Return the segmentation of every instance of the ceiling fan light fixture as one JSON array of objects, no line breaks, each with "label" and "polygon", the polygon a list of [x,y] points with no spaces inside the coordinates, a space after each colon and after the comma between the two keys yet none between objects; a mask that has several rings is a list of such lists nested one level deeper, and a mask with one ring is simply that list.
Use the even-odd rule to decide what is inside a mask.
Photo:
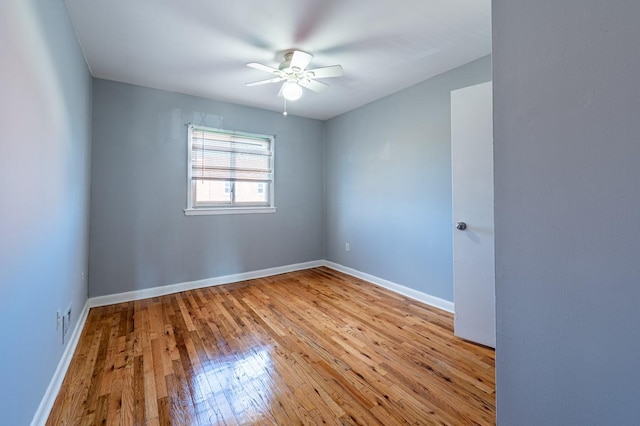
[{"label": "ceiling fan light fixture", "polygon": [[286,102],[299,100],[303,93],[303,88],[318,93],[323,92],[328,86],[328,84],[315,80],[333,77],[338,77],[343,75],[343,70],[341,65],[334,65],[311,69],[306,69],[314,56],[309,53],[293,49],[284,52],[284,58],[277,68],[267,65],[255,62],[247,63],[247,66],[271,74],[273,78],[253,82],[245,84],[248,86],[255,86],[272,83],[283,83],[277,96],[284,98],[285,108],[284,115],[287,116],[286,107]]},{"label": "ceiling fan light fixture", "polygon": [[290,101],[294,101],[299,99],[302,95],[303,90],[301,86],[296,83],[298,82],[292,81],[287,81],[282,88],[282,94],[284,98]]}]

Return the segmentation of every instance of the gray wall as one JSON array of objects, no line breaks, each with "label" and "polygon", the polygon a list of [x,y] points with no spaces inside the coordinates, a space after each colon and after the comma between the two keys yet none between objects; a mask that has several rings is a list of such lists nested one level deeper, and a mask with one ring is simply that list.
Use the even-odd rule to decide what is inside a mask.
[{"label": "gray wall", "polygon": [[[90,296],[117,293],[323,259],[323,122],[246,107],[130,85],[96,79],[94,87],[90,252]],[[185,216],[187,163],[187,122],[232,130],[275,135],[275,197],[277,212],[272,214],[221,215],[213,216]]]},{"label": "gray wall", "polygon": [[87,285],[81,278],[82,270],[87,268],[91,94],[91,79],[62,1],[26,0],[20,1],[0,2],[0,206],[0,323],[3,327],[0,351],[0,424],[23,425],[30,422],[53,375],[64,349],[60,331],[56,331],[56,311],[72,305],[73,326],[87,298]]},{"label": "gray wall", "polygon": [[624,0],[611,3],[594,0],[554,1],[494,0],[493,7],[495,138],[495,197],[497,324],[497,386],[498,424],[507,425],[640,425],[640,94],[640,30],[640,1]]},{"label": "gray wall", "polygon": [[[326,206],[326,259],[449,301],[453,300],[452,265],[450,108],[450,90],[491,80],[491,58],[487,56],[326,122]],[[345,251],[345,242],[350,242],[350,252]]]}]

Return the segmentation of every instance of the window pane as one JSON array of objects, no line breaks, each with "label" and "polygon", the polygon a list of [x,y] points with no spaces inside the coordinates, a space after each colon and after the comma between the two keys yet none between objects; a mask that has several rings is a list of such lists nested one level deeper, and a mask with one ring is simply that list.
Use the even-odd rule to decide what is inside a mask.
[{"label": "window pane", "polygon": [[243,203],[268,203],[268,184],[261,182],[235,182],[235,189],[236,193],[235,196],[236,202]]},{"label": "window pane", "polygon": [[223,204],[227,204],[231,203],[231,182],[219,181],[214,181],[197,179],[193,181],[195,185],[195,204],[198,205]]}]

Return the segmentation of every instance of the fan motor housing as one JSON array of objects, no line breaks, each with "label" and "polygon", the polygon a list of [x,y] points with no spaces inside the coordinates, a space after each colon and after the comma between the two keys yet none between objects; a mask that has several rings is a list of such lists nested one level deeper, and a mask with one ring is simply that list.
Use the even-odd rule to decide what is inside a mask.
[{"label": "fan motor housing", "polygon": [[309,57],[308,61],[310,61],[313,56],[312,54],[296,49],[291,49],[282,52],[282,61],[279,66],[278,69],[282,71],[293,70],[300,71],[304,70],[297,67],[291,67],[291,63],[294,55],[297,52],[304,55]]}]

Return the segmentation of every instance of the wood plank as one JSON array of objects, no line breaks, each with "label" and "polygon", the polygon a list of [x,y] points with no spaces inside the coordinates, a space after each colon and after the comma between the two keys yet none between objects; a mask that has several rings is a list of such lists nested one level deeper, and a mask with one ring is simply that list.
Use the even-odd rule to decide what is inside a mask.
[{"label": "wood plank", "polygon": [[452,315],[361,280],[324,267],[297,272],[92,309],[47,424],[145,424],[149,425],[328,424],[428,424],[451,425],[468,424],[495,425],[495,390],[494,351],[454,337]]}]

